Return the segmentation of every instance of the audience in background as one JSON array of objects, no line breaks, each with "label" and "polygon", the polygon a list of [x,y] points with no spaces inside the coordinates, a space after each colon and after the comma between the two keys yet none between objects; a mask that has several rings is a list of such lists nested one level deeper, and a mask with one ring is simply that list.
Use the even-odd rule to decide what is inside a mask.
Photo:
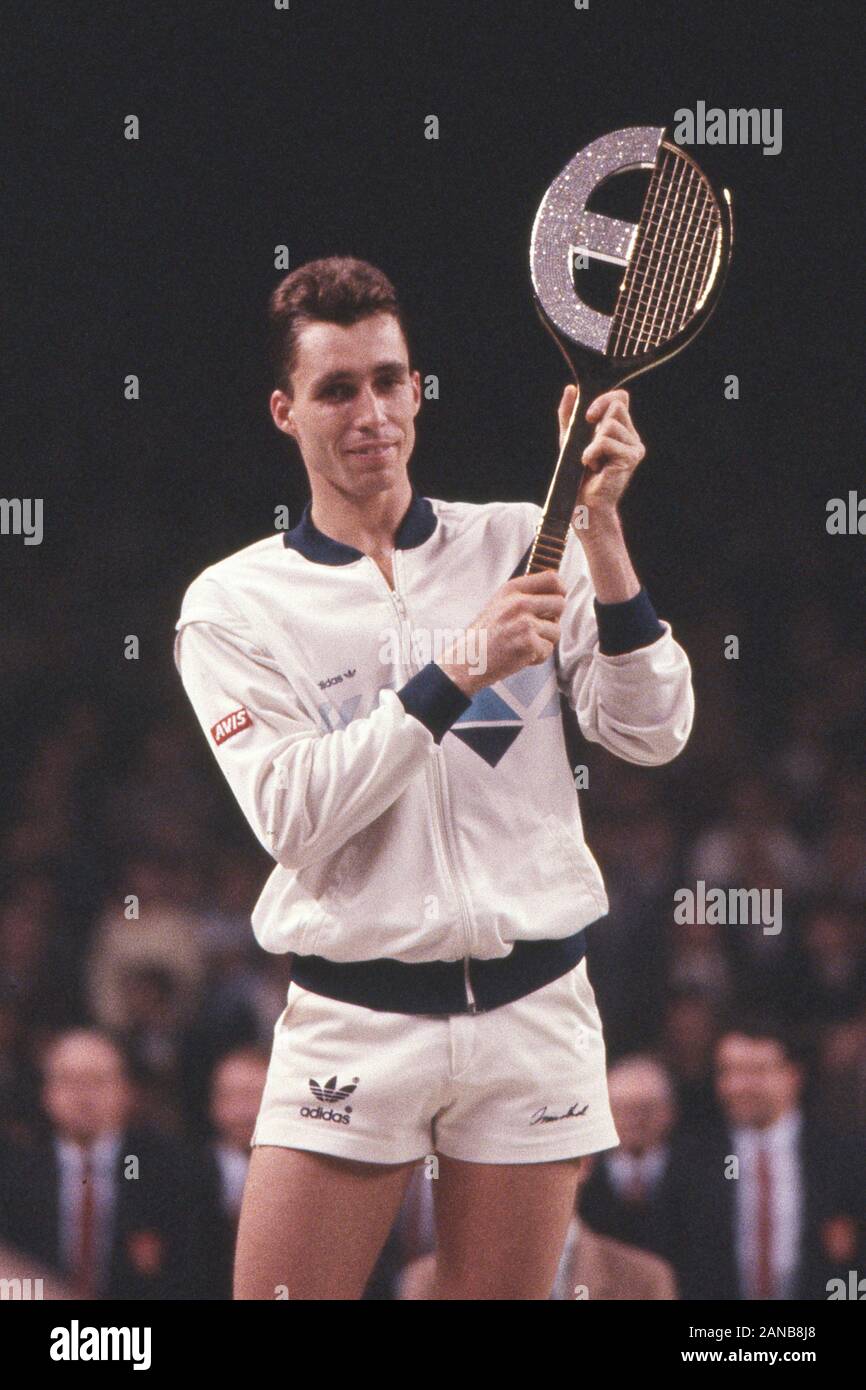
[{"label": "audience in background", "polygon": [[[741,676],[740,663],[721,660],[719,633],[741,631],[742,613],[722,609],[678,628],[695,670],[698,715],[683,756],[662,768],[637,768],[581,743],[589,783],[580,796],[587,837],[609,885],[610,914],[588,928],[589,970],[605,1025],[613,1106],[623,1144],[587,1162],[554,1298],[585,1284],[591,1297],[736,1298],[823,1298],[828,1277],[863,1267],[863,1149],[866,1133],[866,666],[827,605],[816,599],[774,619],[775,661]],[[248,919],[272,863],[255,842],[204,743],[171,670],[142,673],[138,712],[74,683],[73,643],[38,641],[22,629],[12,635],[4,708],[18,702],[17,739],[0,751],[6,789],[0,822],[0,1211],[1,1274],[36,1266],[95,1296],[125,1298],[229,1298],[233,1230],[274,1024],[284,1005],[291,960],[258,949]],[[431,1186],[421,1165],[367,1291],[370,1298],[423,1297],[435,1251]],[[700,881],[710,888],[780,890],[779,931],[757,922],[678,921],[674,894]],[[46,681],[59,690],[67,670],[69,698],[56,707],[40,693]]]}]

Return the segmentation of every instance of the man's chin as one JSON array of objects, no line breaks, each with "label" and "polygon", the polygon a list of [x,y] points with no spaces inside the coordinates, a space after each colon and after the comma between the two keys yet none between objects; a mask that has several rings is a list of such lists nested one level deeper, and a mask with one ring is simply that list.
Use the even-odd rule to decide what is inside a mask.
[{"label": "man's chin", "polygon": [[371,495],[400,487],[406,478],[406,466],[401,460],[396,462],[386,462],[364,465],[353,477],[351,483],[352,490],[361,496]]}]

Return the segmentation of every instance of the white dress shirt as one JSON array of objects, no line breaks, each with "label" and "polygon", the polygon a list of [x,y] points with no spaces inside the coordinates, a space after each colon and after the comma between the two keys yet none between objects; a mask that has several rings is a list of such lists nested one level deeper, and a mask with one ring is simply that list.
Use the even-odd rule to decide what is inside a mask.
[{"label": "white dress shirt", "polygon": [[632,1190],[635,1180],[639,1179],[648,1198],[652,1196],[664,1174],[669,1155],[669,1147],[665,1145],[658,1145],[641,1155],[635,1155],[624,1151],[621,1147],[606,1155],[604,1160],[612,1187],[619,1196],[624,1197]]},{"label": "white dress shirt", "polygon": [[767,1129],[739,1128],[733,1130],[733,1153],[739,1158],[739,1177],[735,1180],[735,1250],[741,1285],[745,1298],[754,1298],[758,1255],[758,1202],[757,1160],[760,1149],[766,1151],[771,1178],[771,1213],[770,1266],[774,1288],[773,1299],[790,1299],[793,1295],[799,1257],[803,1215],[804,1184],[799,1146],[802,1118],[798,1110],[790,1110]]},{"label": "white dress shirt", "polygon": [[[116,1199],[116,1176],[121,1140],[120,1132],[100,1136],[90,1147],[94,1201],[94,1257],[98,1289],[104,1287],[108,1275],[114,1231]],[[85,1162],[84,1150],[76,1143],[56,1137],[54,1142],[59,1178],[58,1190],[59,1252],[64,1267],[71,1272],[75,1271],[80,1249],[81,1235],[82,1191]]]}]

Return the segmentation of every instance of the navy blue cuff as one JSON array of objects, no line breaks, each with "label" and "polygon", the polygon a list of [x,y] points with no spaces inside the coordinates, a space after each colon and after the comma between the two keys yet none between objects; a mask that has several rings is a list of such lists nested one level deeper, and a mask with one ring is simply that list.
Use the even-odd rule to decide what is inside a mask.
[{"label": "navy blue cuff", "polygon": [[594,604],[597,621],[600,652],[606,655],[619,655],[654,643],[665,631],[659,620],[646,590],[642,587],[632,599],[623,602],[603,604],[594,598]]},{"label": "navy blue cuff", "polygon": [[454,722],[471,705],[471,699],[435,662],[430,662],[396,692],[407,712],[421,721],[428,729],[438,744]]}]

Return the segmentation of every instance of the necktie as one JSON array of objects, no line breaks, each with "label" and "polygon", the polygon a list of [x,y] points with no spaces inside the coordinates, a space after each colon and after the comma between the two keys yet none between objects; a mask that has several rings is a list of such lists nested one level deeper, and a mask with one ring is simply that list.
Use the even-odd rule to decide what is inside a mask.
[{"label": "necktie", "polygon": [[76,1287],[81,1298],[91,1299],[96,1297],[95,1237],[95,1197],[93,1179],[93,1166],[90,1150],[85,1148],[83,1155],[79,1217],[78,1248],[74,1274]]},{"label": "necktie", "polygon": [[758,1151],[756,1171],[757,1191],[757,1255],[755,1277],[755,1299],[772,1299],[774,1290],[772,1255],[773,1220],[772,1215],[772,1181],[769,1154],[762,1148]]}]

